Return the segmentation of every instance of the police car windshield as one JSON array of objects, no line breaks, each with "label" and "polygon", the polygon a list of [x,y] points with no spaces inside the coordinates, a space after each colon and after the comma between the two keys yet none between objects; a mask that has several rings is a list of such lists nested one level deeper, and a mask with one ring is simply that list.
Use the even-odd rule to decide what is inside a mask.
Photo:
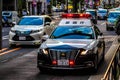
[{"label": "police car windshield", "polygon": [[120,13],[109,13],[108,19],[109,18],[118,18],[116,17],[120,16]]},{"label": "police car windshield", "polygon": [[98,13],[107,13],[107,10],[98,10]]},{"label": "police car windshield", "polygon": [[43,25],[43,18],[33,17],[25,17],[23,18],[19,21],[18,25]]},{"label": "police car windshield", "polygon": [[95,11],[85,11],[88,12],[92,15],[95,16],[96,12],[95,14]]},{"label": "police car windshield", "polygon": [[68,27],[64,26],[62,27],[60,26],[58,27],[57,27],[51,35],[50,38],[53,39],[94,39],[94,33],[92,27],[88,27],[74,26],[66,26]]}]

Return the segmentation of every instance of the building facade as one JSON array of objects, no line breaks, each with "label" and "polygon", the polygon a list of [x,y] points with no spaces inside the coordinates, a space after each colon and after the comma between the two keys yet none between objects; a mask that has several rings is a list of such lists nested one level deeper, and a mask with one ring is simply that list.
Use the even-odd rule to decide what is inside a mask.
[{"label": "building facade", "polygon": [[[2,7],[2,11],[17,11],[17,0],[2,0],[2,4],[3,2]],[[6,5],[7,5],[7,6],[6,7]]]},{"label": "building facade", "polygon": [[47,3],[48,5],[47,0],[26,0],[26,5],[27,11],[28,11],[30,15],[38,15],[43,13],[47,13]]}]

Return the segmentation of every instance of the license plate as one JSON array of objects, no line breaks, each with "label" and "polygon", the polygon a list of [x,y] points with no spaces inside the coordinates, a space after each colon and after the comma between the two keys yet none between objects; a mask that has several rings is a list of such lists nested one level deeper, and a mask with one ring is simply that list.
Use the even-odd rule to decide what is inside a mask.
[{"label": "license plate", "polygon": [[69,65],[69,60],[66,60],[62,59],[64,60],[58,60],[58,65],[65,66]]},{"label": "license plate", "polygon": [[26,40],[26,37],[19,37],[19,40]]}]

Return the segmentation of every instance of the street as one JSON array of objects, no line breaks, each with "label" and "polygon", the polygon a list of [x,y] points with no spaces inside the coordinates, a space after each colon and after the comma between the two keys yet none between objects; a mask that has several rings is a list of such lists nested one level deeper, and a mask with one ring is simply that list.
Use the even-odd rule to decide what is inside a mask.
[{"label": "street", "polygon": [[[109,61],[105,60],[105,61],[100,63],[99,66],[97,73],[95,73],[88,69],[89,70],[72,71],[57,71],[49,72],[45,74],[40,73],[39,69],[37,67],[37,51],[38,47],[30,46],[18,46],[14,48],[8,48],[8,37],[9,39],[8,33],[10,29],[10,27],[3,27],[2,33],[3,37],[2,36],[3,44],[2,48],[4,49],[0,50],[0,80],[100,80],[103,75],[104,71],[107,66]],[[106,31],[105,26],[105,21],[101,20],[100,22],[99,20],[97,25],[99,28],[103,33],[105,37],[106,51],[104,52],[107,52],[116,36],[117,36],[114,31]]]}]

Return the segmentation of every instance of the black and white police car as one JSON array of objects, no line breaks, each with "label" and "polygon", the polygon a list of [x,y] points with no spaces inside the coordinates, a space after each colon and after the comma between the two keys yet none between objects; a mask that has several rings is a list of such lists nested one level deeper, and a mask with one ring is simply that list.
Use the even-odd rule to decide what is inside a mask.
[{"label": "black and white police car", "polygon": [[69,70],[73,70],[87,68],[93,68],[93,70],[97,71],[99,62],[102,60],[104,60],[105,52],[105,45],[104,38],[102,34],[98,28],[92,23],[90,19],[86,19],[91,16],[88,14],[72,14],[68,13],[70,14],[63,14],[62,17],[64,17],[60,22],[58,26],[57,26],[49,37],[45,36],[42,38],[46,39],[41,45],[38,50],[37,61],[37,66],[41,72],[45,72],[47,69],[64,70],[64,69]]}]

